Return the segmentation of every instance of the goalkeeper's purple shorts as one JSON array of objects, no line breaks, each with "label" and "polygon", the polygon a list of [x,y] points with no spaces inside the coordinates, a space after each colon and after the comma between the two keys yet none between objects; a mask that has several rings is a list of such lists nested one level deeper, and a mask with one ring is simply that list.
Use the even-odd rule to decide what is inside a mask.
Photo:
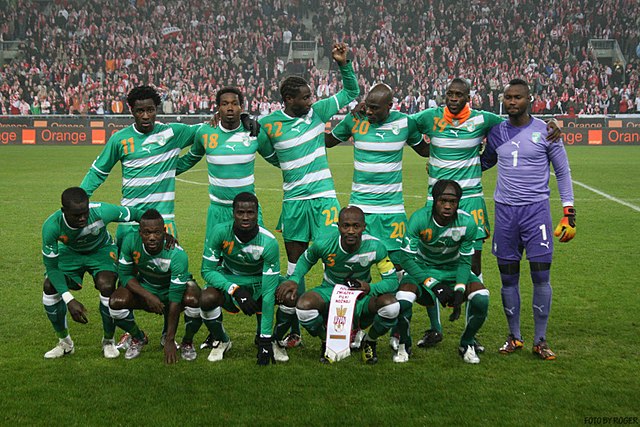
[{"label": "goalkeeper's purple shorts", "polygon": [[553,230],[549,199],[528,205],[517,206],[495,203],[495,224],[492,245],[492,252],[497,258],[509,261],[520,261],[524,250],[528,258],[531,261],[551,263],[553,248]]}]

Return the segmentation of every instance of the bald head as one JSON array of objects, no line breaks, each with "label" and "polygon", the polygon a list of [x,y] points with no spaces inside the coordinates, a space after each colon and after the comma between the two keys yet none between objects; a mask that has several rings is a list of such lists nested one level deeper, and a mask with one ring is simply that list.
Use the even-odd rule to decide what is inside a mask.
[{"label": "bald head", "polygon": [[378,83],[371,88],[365,99],[365,112],[370,123],[378,124],[384,122],[389,115],[389,112],[392,106],[393,95],[392,90],[389,86],[383,83]]}]

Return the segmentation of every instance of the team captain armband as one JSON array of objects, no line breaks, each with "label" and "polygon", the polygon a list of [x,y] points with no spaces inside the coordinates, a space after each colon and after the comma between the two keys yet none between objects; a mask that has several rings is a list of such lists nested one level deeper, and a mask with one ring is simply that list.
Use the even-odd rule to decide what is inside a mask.
[{"label": "team captain armband", "polygon": [[391,261],[388,256],[383,259],[377,263],[377,267],[381,275],[382,274],[383,275],[388,273],[395,269],[394,265]]}]

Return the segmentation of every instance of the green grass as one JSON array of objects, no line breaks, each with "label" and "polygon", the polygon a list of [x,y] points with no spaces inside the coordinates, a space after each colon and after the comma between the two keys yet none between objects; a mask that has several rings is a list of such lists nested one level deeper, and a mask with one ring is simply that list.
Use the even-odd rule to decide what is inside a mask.
[{"label": "green grass", "polygon": [[[265,368],[255,366],[254,320],[243,316],[226,316],[225,325],[235,345],[223,362],[211,365],[202,351],[195,362],[164,367],[159,343],[161,318],[138,312],[137,319],[152,341],[137,360],[103,360],[100,347],[101,331],[97,293],[88,278],[83,291],[75,294],[90,310],[88,325],[70,324],[77,353],[60,360],[43,360],[43,354],[57,342],[41,305],[43,267],[40,253],[42,221],[58,207],[61,190],[80,182],[100,147],[0,147],[0,239],[4,244],[0,290],[0,391],[0,424],[5,425],[176,425],[245,424],[264,425],[415,425],[436,424],[485,425],[584,424],[584,417],[640,417],[638,369],[639,303],[637,276],[640,213],[575,185],[578,233],[573,242],[557,245],[551,280],[555,298],[547,337],[559,359],[550,363],[536,360],[530,352],[532,336],[531,285],[525,263],[522,274],[524,352],[505,357],[497,353],[507,330],[500,302],[499,279],[493,256],[486,250],[483,256],[484,279],[491,292],[490,315],[479,336],[487,349],[479,366],[464,365],[457,355],[457,341],[465,322],[449,323],[443,313],[445,339],[435,350],[416,349],[408,364],[393,365],[386,337],[380,340],[378,366],[362,366],[357,354],[331,367],[318,364],[319,343],[305,334],[305,348],[290,351],[291,362]],[[568,147],[574,179],[636,206],[640,205],[639,149],[632,147]],[[200,163],[177,184],[177,220],[181,244],[190,254],[192,270],[198,279],[208,201],[205,165]],[[260,160],[257,169],[257,185],[267,227],[273,228],[280,212],[281,177],[278,171]],[[405,156],[405,190],[408,213],[423,205],[426,180],[424,161],[409,151]],[[330,150],[330,161],[341,203],[347,203],[352,170],[351,147],[338,147]],[[93,199],[118,203],[120,186],[119,170],[115,170]],[[413,334],[419,336],[427,325],[424,309],[415,307]],[[485,193],[491,214],[495,171],[485,174]],[[552,208],[556,222],[562,212],[553,180]],[[308,287],[320,280],[321,269],[316,267],[307,279]],[[198,343],[206,336],[203,328],[195,338]]]}]

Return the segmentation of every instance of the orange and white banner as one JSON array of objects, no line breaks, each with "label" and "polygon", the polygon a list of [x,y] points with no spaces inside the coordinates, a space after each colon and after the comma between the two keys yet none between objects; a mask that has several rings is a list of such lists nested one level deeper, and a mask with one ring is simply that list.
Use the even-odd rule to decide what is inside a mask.
[{"label": "orange and white banner", "polygon": [[351,289],[343,285],[336,285],[332,293],[327,322],[327,336],[325,357],[332,362],[336,362],[350,356],[350,346],[351,330],[357,299],[362,291],[355,289]]}]

